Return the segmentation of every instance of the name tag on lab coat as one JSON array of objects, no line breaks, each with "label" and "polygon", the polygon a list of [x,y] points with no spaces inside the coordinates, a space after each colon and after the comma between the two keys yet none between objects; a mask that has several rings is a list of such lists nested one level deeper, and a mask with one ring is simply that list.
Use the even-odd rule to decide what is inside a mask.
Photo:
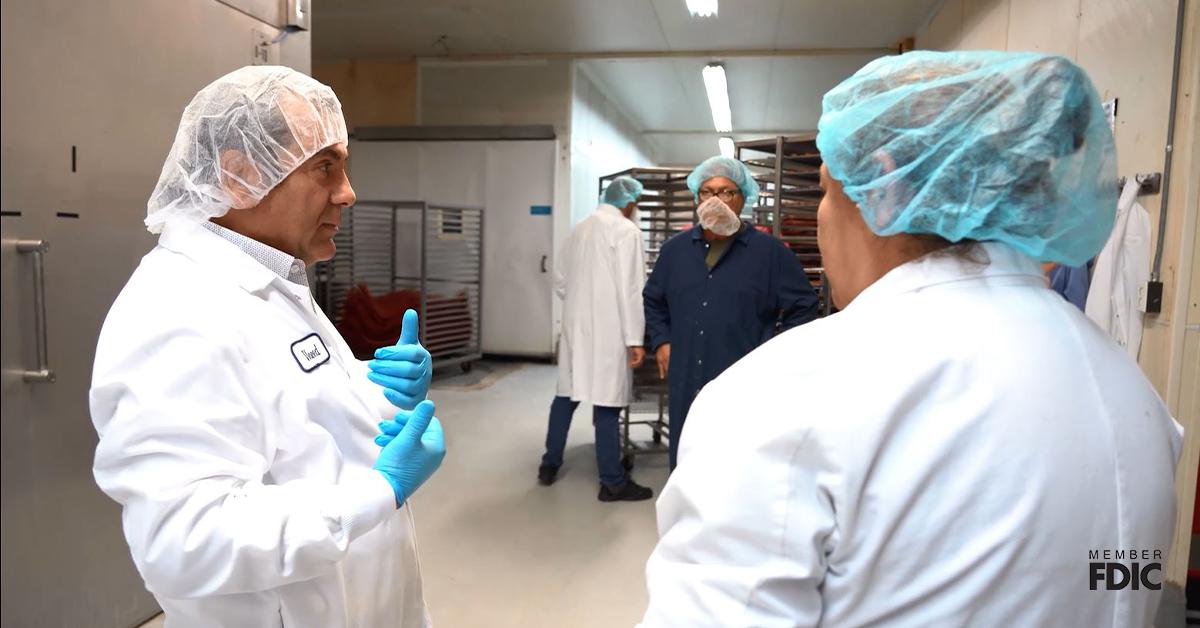
[{"label": "name tag on lab coat", "polygon": [[318,334],[313,333],[291,344],[292,353],[297,363],[304,372],[310,372],[330,360],[330,354],[325,344]]}]

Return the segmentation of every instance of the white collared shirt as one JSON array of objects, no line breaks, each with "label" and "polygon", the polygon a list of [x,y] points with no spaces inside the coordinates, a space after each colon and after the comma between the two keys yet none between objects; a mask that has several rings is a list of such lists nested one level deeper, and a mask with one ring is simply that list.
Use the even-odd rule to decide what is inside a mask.
[{"label": "white collared shirt", "polygon": [[209,230],[237,246],[242,251],[284,279],[296,284],[308,287],[307,269],[304,262],[280,250],[210,221],[206,221],[201,224]]}]

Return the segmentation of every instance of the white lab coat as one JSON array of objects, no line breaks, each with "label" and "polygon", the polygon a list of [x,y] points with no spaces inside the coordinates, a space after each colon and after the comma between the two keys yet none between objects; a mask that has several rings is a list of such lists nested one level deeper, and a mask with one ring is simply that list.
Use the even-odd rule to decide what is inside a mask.
[{"label": "white lab coat", "polygon": [[844,311],[786,332],[741,360],[700,392],[682,432],[680,462],[656,504],[661,538],[646,567],[650,599],[644,626],[1022,626],[1147,627],[1157,607],[1160,591],[1089,591],[1089,550],[1161,550],[1164,563],[1174,528],[1174,469],[1181,449],[1181,431],[1135,363],[1087,321],[1079,310],[1048,289],[1037,263],[1002,244],[987,244],[991,265],[972,268],[953,258],[929,257],[898,267],[860,294]]},{"label": "white lab coat", "polygon": [[626,348],[643,345],[645,323],[642,296],[645,279],[644,250],[641,229],[613,206],[602,203],[593,214],[575,226],[563,247],[556,267],[555,288],[559,297],[564,299],[563,319],[558,352],[558,395],[603,406],[624,407],[631,402],[631,372]]},{"label": "white lab coat", "polygon": [[[391,485],[371,467],[380,449],[373,443],[378,421],[395,413],[304,287],[289,283],[222,238],[198,225],[170,224],[141,263],[111,308],[100,335],[90,397],[93,420],[100,437],[93,470],[99,486],[123,507],[123,528],[136,566],[166,614],[166,626],[243,627],[428,626],[410,508],[396,509]],[[293,342],[318,334],[330,359],[318,365],[322,358],[292,354]]]},{"label": "white lab coat", "polygon": [[1149,212],[1135,199],[1139,184],[1130,178],[1122,192],[1112,233],[1096,261],[1086,303],[1085,313],[1136,360],[1140,349],[1144,315],[1139,306],[1139,289],[1148,282],[1150,274],[1151,230]]}]

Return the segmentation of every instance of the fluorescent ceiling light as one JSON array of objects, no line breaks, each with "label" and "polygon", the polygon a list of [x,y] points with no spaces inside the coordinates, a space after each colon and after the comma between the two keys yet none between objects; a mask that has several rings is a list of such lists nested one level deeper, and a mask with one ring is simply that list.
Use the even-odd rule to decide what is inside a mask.
[{"label": "fluorescent ceiling light", "polygon": [[734,140],[730,137],[720,137],[718,140],[718,144],[721,156],[732,158],[735,156],[735,147]]},{"label": "fluorescent ceiling light", "polygon": [[718,0],[686,0],[688,10],[692,17],[716,17],[718,14]]},{"label": "fluorescent ceiling light", "polygon": [[731,113],[729,101],[726,74],[723,66],[716,64],[710,64],[704,68],[702,74],[715,129],[719,133],[730,133],[732,129]]}]

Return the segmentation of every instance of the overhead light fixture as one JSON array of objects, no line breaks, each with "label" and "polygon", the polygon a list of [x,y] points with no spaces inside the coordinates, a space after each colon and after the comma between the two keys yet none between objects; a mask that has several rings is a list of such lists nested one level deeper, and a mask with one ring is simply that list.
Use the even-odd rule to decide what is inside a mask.
[{"label": "overhead light fixture", "polygon": [[718,144],[721,155],[728,158],[734,158],[735,154],[735,146],[734,141],[731,137],[723,136],[718,138]]},{"label": "overhead light fixture", "polygon": [[729,101],[726,74],[722,65],[714,63],[706,66],[702,73],[704,83],[715,129],[719,133],[732,133],[731,109]]},{"label": "overhead light fixture", "polygon": [[692,17],[716,17],[718,14],[718,0],[686,0],[686,4],[689,12]]}]

